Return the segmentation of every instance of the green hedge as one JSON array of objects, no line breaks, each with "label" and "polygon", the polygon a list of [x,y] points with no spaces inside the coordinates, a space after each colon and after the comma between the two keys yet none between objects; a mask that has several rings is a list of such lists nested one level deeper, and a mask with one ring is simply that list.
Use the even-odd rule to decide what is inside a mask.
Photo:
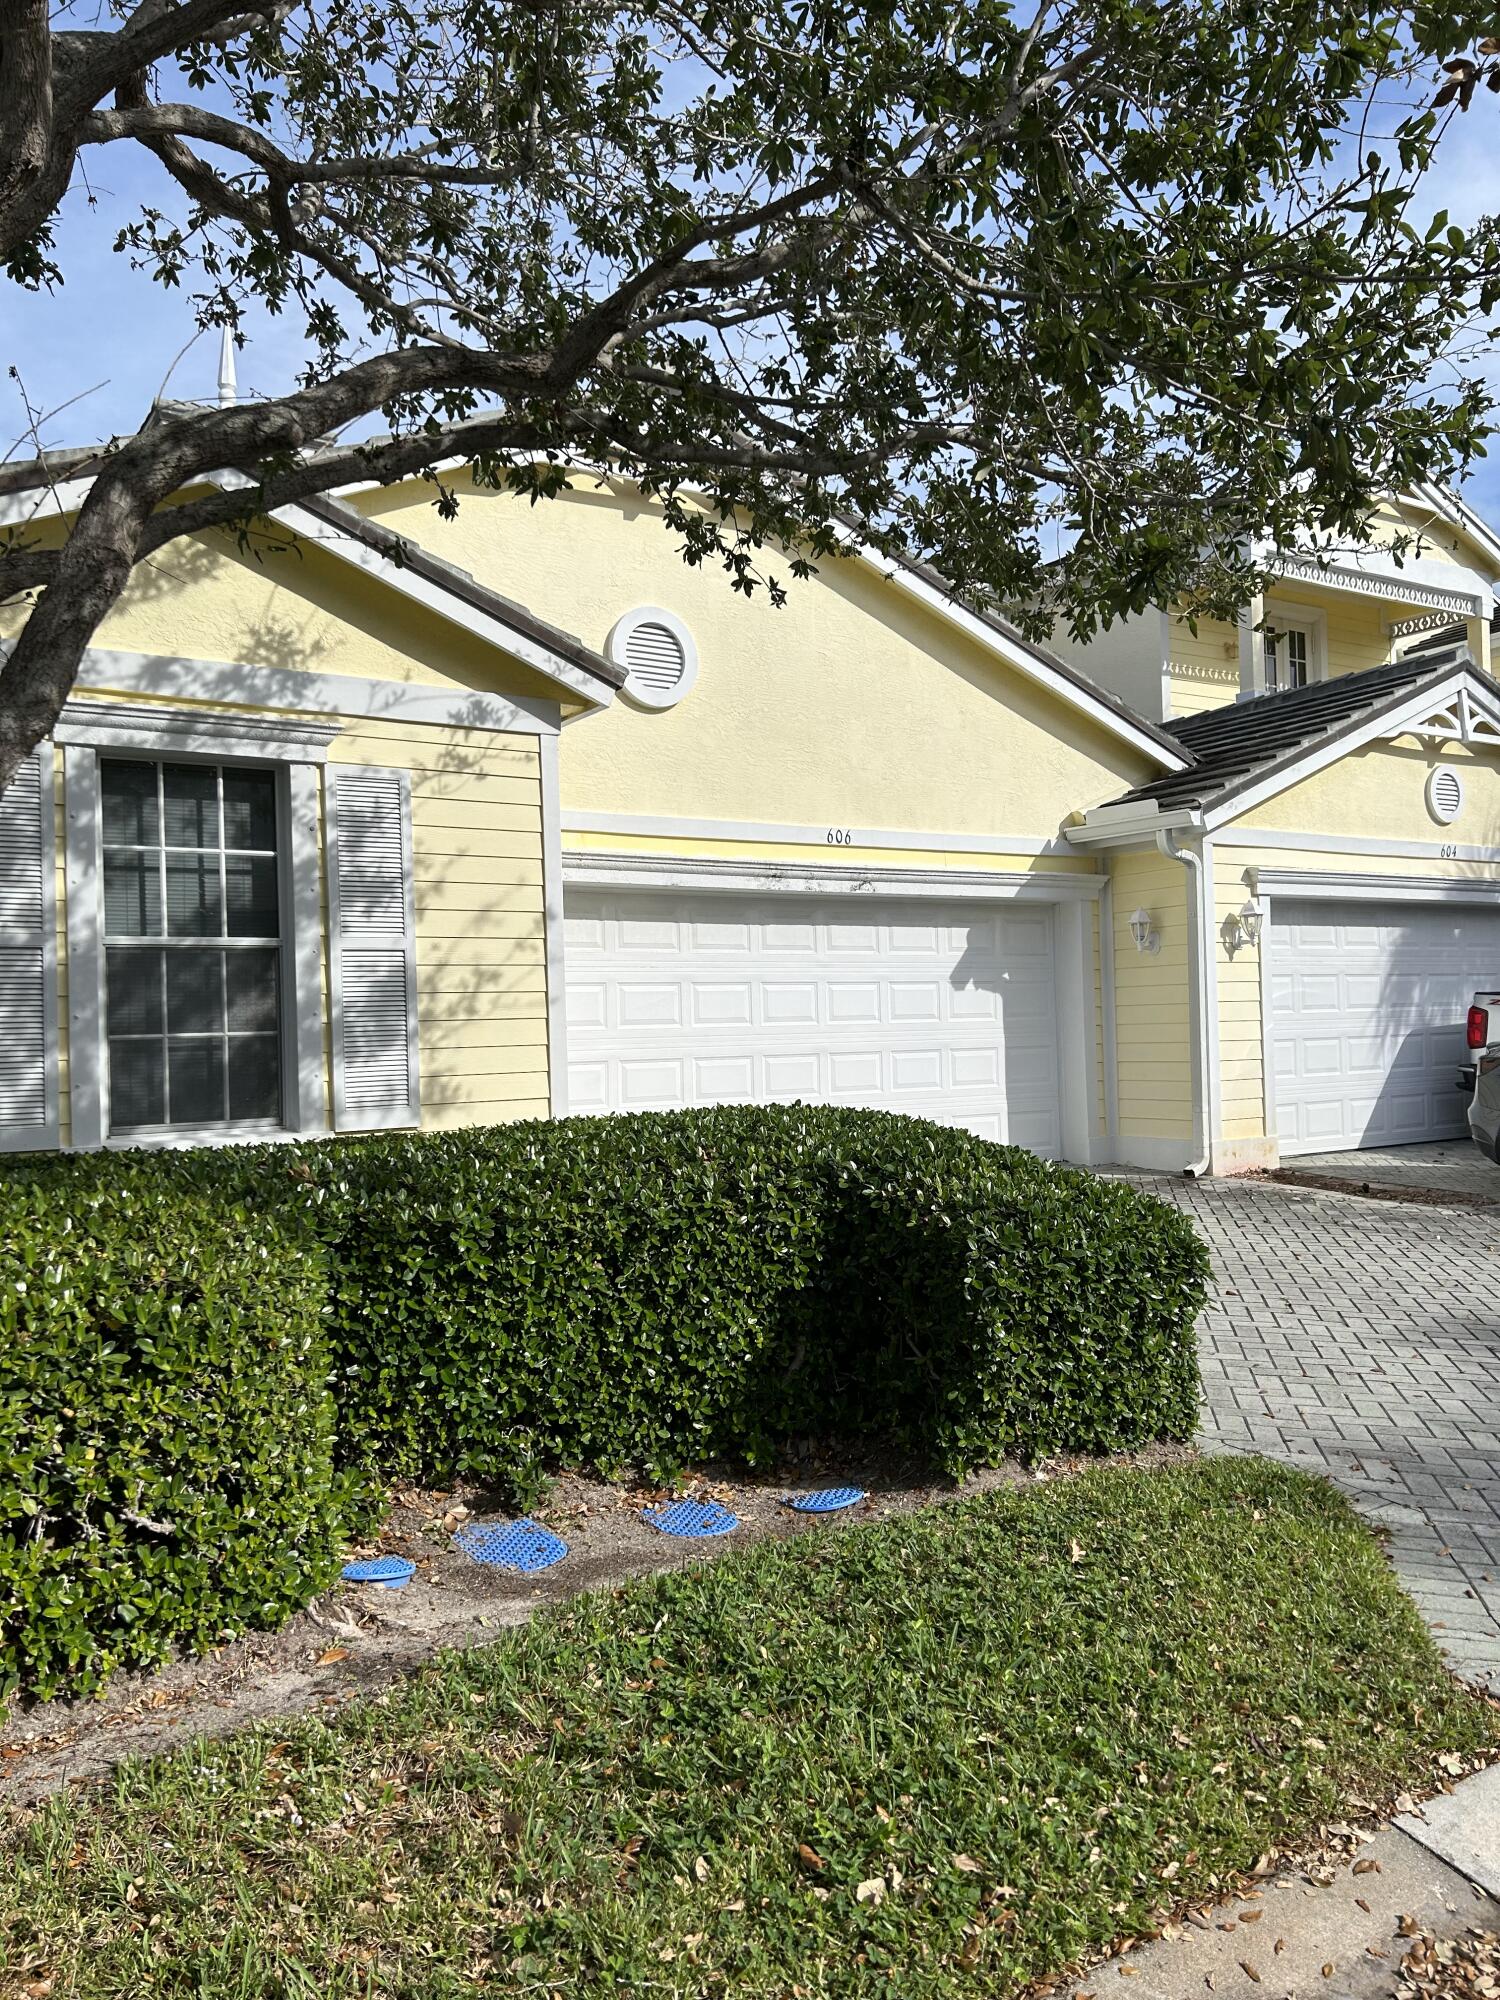
[{"label": "green hedge", "polygon": [[[717,1456],[765,1464],[787,1439],[808,1434],[914,1453],[954,1475],[1005,1456],[1114,1450],[1192,1432],[1199,1400],[1192,1325],[1206,1293],[1207,1255],[1185,1217],[1129,1187],[895,1114],[794,1106],[586,1119],[287,1146],[35,1162],[11,1173],[2,1293],[22,1330],[23,1421],[0,1455],[10,1495],[57,1518],[0,1542],[0,1584],[19,1573],[28,1639],[6,1638],[9,1674],[92,1673],[176,1636],[202,1642],[222,1626],[279,1616],[324,1575],[338,1508],[327,1457],[335,1411],[340,1461],[364,1480],[472,1478],[524,1498],[554,1465],[664,1473]],[[177,1523],[170,1537],[132,1524],[120,1509]],[[60,1629],[34,1637],[39,1610]],[[49,1256],[65,1275],[37,1282]]]},{"label": "green hedge", "polygon": [[634,1115],[382,1140],[303,1154],[310,1208],[321,1212],[334,1270],[331,1330],[347,1441],[386,1476],[467,1476],[525,1490],[535,1469],[557,1463],[661,1472],[717,1455],[764,1463],[788,1436],[815,1433],[916,1451],[954,1474],[1005,1455],[1115,1449],[1192,1431],[1198,1402],[1192,1324],[1204,1297],[1208,1262],[1196,1234],[1180,1214],[1131,1189],[930,1123],[889,1114],[798,1106]]},{"label": "green hedge", "polygon": [[112,1155],[106,1165],[0,1178],[0,1700],[19,1687],[40,1695],[96,1692],[116,1667],[154,1662],[176,1642],[200,1649],[241,1629],[277,1624],[331,1579],[340,1532],[333,1421],[321,1322],[325,1276],[301,1226],[196,1195],[145,1161]]}]

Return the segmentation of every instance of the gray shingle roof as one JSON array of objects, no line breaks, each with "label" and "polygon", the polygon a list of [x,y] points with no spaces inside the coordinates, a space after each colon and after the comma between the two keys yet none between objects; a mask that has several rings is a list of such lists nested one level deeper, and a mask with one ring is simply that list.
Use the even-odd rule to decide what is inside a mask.
[{"label": "gray shingle roof", "polygon": [[1464,664],[1499,695],[1500,689],[1475,667],[1464,645],[1410,656],[1388,665],[1242,701],[1167,723],[1167,731],[1194,760],[1188,770],[1170,774],[1121,796],[1111,804],[1155,802],[1162,810],[1217,805],[1254,782],[1296,762],[1312,748],[1353,732],[1385,707],[1394,708],[1426,684],[1438,685]]}]

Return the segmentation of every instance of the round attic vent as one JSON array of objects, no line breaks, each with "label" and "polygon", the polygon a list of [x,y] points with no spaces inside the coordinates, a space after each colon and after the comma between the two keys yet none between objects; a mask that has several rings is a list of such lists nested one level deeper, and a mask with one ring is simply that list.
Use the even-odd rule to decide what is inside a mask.
[{"label": "round attic vent", "polygon": [[607,645],[610,659],[627,670],[628,677],[623,692],[638,705],[653,709],[667,709],[682,699],[692,686],[698,670],[698,651],[688,628],[675,614],[655,606],[643,606],[623,615],[612,629]]},{"label": "round attic vent", "polygon": [[1429,812],[1438,823],[1445,825],[1452,823],[1457,817],[1463,805],[1463,788],[1460,776],[1451,766],[1437,766],[1428,777],[1426,788],[1426,800]]}]

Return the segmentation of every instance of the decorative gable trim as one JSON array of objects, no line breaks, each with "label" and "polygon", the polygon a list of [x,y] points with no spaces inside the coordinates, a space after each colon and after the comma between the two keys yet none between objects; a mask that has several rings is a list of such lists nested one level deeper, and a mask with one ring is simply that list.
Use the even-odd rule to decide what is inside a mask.
[{"label": "decorative gable trim", "polygon": [[1429,712],[1415,720],[1404,720],[1390,725],[1382,731],[1383,741],[1414,736],[1436,744],[1454,743],[1500,748],[1500,701],[1484,689],[1466,683],[1455,688],[1444,699],[1431,701]]}]

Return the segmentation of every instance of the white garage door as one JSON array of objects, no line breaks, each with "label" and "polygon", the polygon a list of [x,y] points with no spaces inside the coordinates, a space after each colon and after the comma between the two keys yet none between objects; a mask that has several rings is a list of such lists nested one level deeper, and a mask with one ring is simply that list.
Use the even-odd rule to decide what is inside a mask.
[{"label": "white garage door", "polygon": [[1061,1149],[1051,911],[934,903],[863,903],[790,894],[776,899],[687,894],[573,890],[566,895],[566,931],[570,1109],[576,1113],[795,1100],[875,1106],[922,1115],[1054,1155]]},{"label": "white garage door", "polygon": [[1456,1071],[1465,1058],[1465,1018],[1472,991],[1500,976],[1500,913],[1405,904],[1343,903],[1278,899],[1272,903],[1272,1039],[1278,1136],[1283,1154],[1393,1145],[1460,1135],[1466,1131],[1465,1099],[1456,1087]]}]

